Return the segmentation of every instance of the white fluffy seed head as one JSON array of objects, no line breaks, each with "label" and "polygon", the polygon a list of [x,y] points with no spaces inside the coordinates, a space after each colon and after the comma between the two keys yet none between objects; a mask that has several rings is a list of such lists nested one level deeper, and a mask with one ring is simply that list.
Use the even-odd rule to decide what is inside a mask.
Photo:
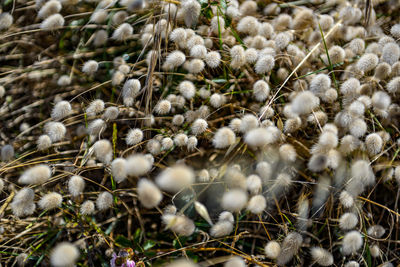
[{"label": "white fluffy seed head", "polygon": [[46,133],[50,138],[52,142],[56,142],[62,140],[64,137],[66,133],[66,127],[60,122],[48,122],[47,124],[46,122],[44,129]]},{"label": "white fluffy seed head", "polygon": [[329,132],[335,135],[337,135],[339,131],[338,130],[337,126],[336,125],[332,123],[327,123],[329,124],[324,125],[323,130],[323,132]]},{"label": "white fluffy seed head", "polygon": [[400,185],[400,166],[396,166],[394,173],[395,178],[398,185],[399,187]]},{"label": "white fluffy seed head", "polygon": [[169,36],[171,41],[172,41],[178,44],[184,42],[187,38],[187,34],[185,30],[186,29],[180,28],[175,28],[170,34]]},{"label": "white fluffy seed head", "polygon": [[379,257],[381,254],[379,247],[377,244],[375,244],[371,246],[370,249],[371,256],[375,258]]},{"label": "white fluffy seed head", "polygon": [[203,45],[194,45],[190,50],[190,56],[195,58],[199,58],[201,59],[205,57],[207,53],[207,50],[205,46]]},{"label": "white fluffy seed head", "polygon": [[48,17],[53,14],[58,13],[59,13],[62,7],[60,2],[56,0],[52,0],[47,2],[40,8],[40,9],[38,13],[38,17],[43,19]]},{"label": "white fluffy seed head", "polygon": [[226,100],[225,96],[221,94],[215,93],[211,95],[210,99],[210,103],[212,107],[217,108],[218,108],[225,104]]},{"label": "white fluffy seed head", "polygon": [[235,45],[230,49],[231,63],[231,67],[234,69],[238,69],[245,64],[246,58],[245,60],[245,55],[244,48],[240,45]]},{"label": "white fluffy seed head", "polygon": [[13,200],[13,203],[24,203],[33,202],[34,198],[34,191],[30,188],[25,188],[27,187],[23,188],[17,192]]},{"label": "white fluffy seed head", "polygon": [[267,243],[264,249],[264,252],[267,257],[271,259],[276,259],[279,255],[281,252],[281,248],[280,244],[276,241],[272,240]]},{"label": "white fluffy seed head", "polygon": [[64,118],[71,114],[72,110],[70,103],[67,101],[60,101],[54,106],[52,112],[51,111],[51,116],[53,120],[59,120]]},{"label": "white fluffy seed head", "polygon": [[127,23],[122,23],[113,33],[112,38],[118,41],[123,41],[127,39],[132,36],[133,32],[133,29],[131,25]]},{"label": "white fluffy seed head", "polygon": [[107,31],[103,30],[99,30],[94,33],[93,45],[96,47],[102,46],[103,45],[107,42],[108,38],[108,34]]},{"label": "white fluffy seed head", "polygon": [[275,65],[275,61],[272,55],[264,55],[257,60],[255,66],[255,72],[258,74],[264,74],[271,71],[274,67]]},{"label": "white fluffy seed head", "polygon": [[195,178],[194,173],[192,169],[184,165],[175,165],[164,170],[157,176],[156,181],[157,185],[163,190],[170,192],[175,193],[186,187],[190,186],[194,182]]},{"label": "white fluffy seed head", "polygon": [[95,210],[95,205],[93,201],[88,200],[83,203],[82,204],[80,209],[80,213],[83,215],[90,215],[94,214]]},{"label": "white fluffy seed head", "polygon": [[161,151],[161,143],[156,139],[152,139],[148,141],[146,145],[147,151],[152,155],[158,155]]},{"label": "white fluffy seed head", "polygon": [[381,152],[383,144],[383,141],[380,135],[376,133],[372,133],[368,135],[367,136],[365,140],[365,145],[370,156],[371,155],[376,155]]},{"label": "white fluffy seed head", "polygon": [[136,97],[139,92],[141,88],[141,85],[139,80],[135,79],[128,79],[124,84],[122,91],[122,95],[124,100],[124,104],[128,106],[131,106],[133,103],[134,98]]},{"label": "white fluffy seed head", "polygon": [[375,183],[375,176],[369,162],[365,160],[357,160],[352,164],[351,169],[351,176],[352,178],[357,180],[362,181],[363,184],[367,186],[372,185]]},{"label": "white fluffy seed head", "polygon": [[53,14],[48,17],[41,23],[40,28],[44,30],[54,30],[58,28],[63,26],[65,22],[64,18],[59,14]]},{"label": "white fluffy seed head", "polygon": [[91,16],[90,18],[90,22],[94,22],[95,23],[100,24],[106,21],[108,14],[106,10],[102,9],[97,9],[99,10],[94,11]]},{"label": "white fluffy seed head", "polygon": [[327,149],[335,148],[336,147],[338,143],[338,140],[337,133],[328,130],[324,130],[319,137],[318,141],[318,145],[322,148]]},{"label": "white fluffy seed head", "polygon": [[338,96],[337,91],[336,89],[331,88],[326,91],[325,92],[323,96],[321,96],[321,97],[323,101],[328,103],[332,103],[336,100]]},{"label": "white fluffy seed head", "polygon": [[149,209],[156,207],[161,201],[163,197],[161,192],[155,184],[151,181],[147,179],[144,178],[139,180],[137,187],[138,198],[142,205],[145,207]]},{"label": "white fluffy seed head", "polygon": [[364,114],[365,110],[365,105],[360,101],[356,100],[351,103],[348,109],[350,114],[355,117],[362,116]]},{"label": "white fluffy seed head", "polygon": [[143,131],[138,128],[134,128],[136,129],[130,129],[126,137],[126,141],[127,145],[134,145],[140,143],[143,139]]},{"label": "white fluffy seed head", "polygon": [[193,98],[196,92],[196,91],[195,87],[193,83],[189,81],[183,81],[178,85],[178,89],[179,91],[185,98],[189,100]]},{"label": "white fluffy seed head", "polygon": [[268,83],[263,80],[259,80],[253,84],[253,96],[257,101],[261,102],[265,101],[269,94],[270,90]]},{"label": "white fluffy seed head", "polygon": [[7,12],[4,12],[0,14],[0,30],[4,30],[9,28],[11,26],[13,22],[13,18],[11,14]]},{"label": "white fluffy seed head", "polygon": [[236,29],[240,32],[246,34],[252,35],[256,35],[260,26],[260,24],[256,18],[252,16],[246,16],[242,18],[241,18],[237,25]]},{"label": "white fluffy seed head", "polygon": [[288,263],[298,251],[303,241],[303,238],[299,233],[295,232],[290,232],[285,238],[282,243],[281,250],[281,251],[277,259],[277,264],[280,265],[284,265]]},{"label": "white fluffy seed head", "polygon": [[[332,46],[328,51],[331,64],[337,64],[343,62],[345,57],[345,52],[343,48],[339,46]],[[329,65],[329,61],[327,57],[326,53],[321,56],[321,57],[326,65]]]},{"label": "white fluffy seed head", "polygon": [[235,118],[231,120],[229,125],[229,129],[230,127],[234,132],[238,132],[240,131],[241,123],[241,119],[237,118]]},{"label": "white fluffy seed head", "polygon": [[295,148],[290,144],[284,144],[280,146],[279,151],[280,158],[284,160],[282,161],[288,162],[292,162],[296,161],[297,155]]},{"label": "white fluffy seed head", "polygon": [[89,105],[86,110],[87,115],[90,116],[95,116],[95,115],[100,113],[103,112],[104,108],[105,105],[103,101],[99,99],[95,99],[97,100],[92,101]]},{"label": "white fluffy seed head", "polygon": [[358,262],[354,261],[350,261],[348,262],[343,266],[346,267],[359,267],[360,266]]},{"label": "white fluffy seed head", "polygon": [[5,161],[3,162],[10,160],[14,157],[14,149],[12,145],[8,144],[1,147],[1,161]]},{"label": "white fluffy seed head", "polygon": [[352,207],[354,203],[354,199],[353,196],[346,191],[344,191],[346,190],[342,191],[339,197],[340,203],[346,208],[350,208]]},{"label": "white fluffy seed head", "polygon": [[199,95],[202,99],[206,99],[210,97],[211,94],[209,89],[208,91],[206,88],[202,87],[199,91]]},{"label": "white fluffy seed head", "polygon": [[44,210],[49,210],[54,209],[58,207],[61,207],[62,199],[63,199],[61,195],[55,192],[50,192],[42,197],[38,203],[40,208]]},{"label": "white fluffy seed head", "polygon": [[247,194],[245,191],[238,189],[233,189],[229,191],[224,193],[221,200],[221,205],[223,209],[233,212],[238,212],[242,210],[246,205],[248,199]]},{"label": "white fluffy seed head", "polygon": [[168,54],[167,58],[166,59],[166,63],[170,64],[175,68],[180,66],[186,61],[186,57],[185,54],[178,50],[175,50]]},{"label": "white fluffy seed head", "polygon": [[274,126],[270,126],[266,128],[256,128],[252,129],[246,133],[244,140],[249,146],[254,147],[262,147],[266,145],[274,143],[278,141],[280,137],[281,133],[279,129]]},{"label": "white fluffy seed head", "polygon": [[80,255],[78,248],[74,245],[70,243],[66,242],[58,243],[55,247],[51,252],[50,257],[50,261],[52,266],[57,267],[74,266],[78,259]]},{"label": "white fluffy seed head", "polygon": [[52,143],[51,138],[47,135],[40,135],[37,141],[37,146],[38,150],[42,151],[47,149],[51,147]]},{"label": "white fluffy seed head", "polygon": [[14,216],[20,217],[27,216],[33,214],[36,208],[36,206],[33,201],[34,197],[34,193],[32,189],[28,188],[23,188],[16,194],[11,204],[10,205]]},{"label": "white fluffy seed head", "polygon": [[246,114],[246,116],[245,114],[241,120],[240,131],[241,132],[245,133],[255,128],[258,127],[258,121],[257,117],[256,117],[252,114]]},{"label": "white fluffy seed head", "polygon": [[298,93],[292,101],[291,106],[292,111],[296,114],[300,115],[304,115],[309,113],[318,106],[320,102],[318,97],[317,97],[310,91],[305,91]]},{"label": "white fluffy seed head", "polygon": [[119,183],[123,181],[127,178],[127,172],[126,168],[127,162],[124,158],[117,158],[113,160],[111,164],[111,172],[114,179],[117,183]]},{"label": "white fluffy seed head", "polygon": [[96,142],[93,146],[94,150],[94,153],[97,159],[105,164],[109,164],[111,162],[112,158],[112,152],[113,152],[111,143],[107,139],[97,140]]},{"label": "white fluffy seed head", "polygon": [[231,223],[232,225],[234,222],[234,218],[231,212],[227,211],[224,211],[220,213],[218,220],[221,221],[227,221]]},{"label": "white fluffy seed head", "polygon": [[296,116],[292,118],[287,119],[284,126],[284,132],[287,133],[293,133],[298,130],[301,126],[302,120],[297,116]]},{"label": "white fluffy seed head", "polygon": [[177,134],[174,138],[174,144],[179,147],[181,147],[186,146],[188,142],[188,138],[186,134],[182,133]]},{"label": "white fluffy seed head", "polygon": [[[243,267],[247,266],[242,258],[237,256],[234,256],[226,262],[225,261],[224,267]],[[242,4],[243,5],[245,3],[256,3],[252,1],[247,1]]]},{"label": "white fluffy seed head", "polygon": [[103,211],[109,209],[113,204],[113,197],[111,193],[107,192],[101,192],[98,196],[96,200],[96,205],[98,209],[98,210]]},{"label": "white fluffy seed head", "polygon": [[202,133],[205,132],[208,126],[207,121],[203,119],[199,118],[194,121],[191,127],[191,130],[193,134],[197,135]]},{"label": "white fluffy seed head", "polygon": [[314,247],[312,248],[311,249],[311,256],[313,260],[317,263],[322,266],[329,266],[333,265],[333,257],[331,253],[325,249],[324,249],[320,247]]},{"label": "white fluffy seed head", "polygon": [[378,91],[374,93],[371,99],[373,107],[378,108],[376,109],[386,110],[389,106],[391,104],[391,100],[390,96],[386,93],[382,91]]},{"label": "white fluffy seed head", "polygon": [[165,227],[170,229],[178,235],[184,236],[188,236],[192,235],[195,229],[195,226],[192,220],[183,215],[179,215],[169,214],[164,213],[163,217],[162,215],[162,221],[167,226]]},{"label": "white fluffy seed head", "polygon": [[173,140],[171,138],[167,137],[165,138],[163,138],[161,142],[161,149],[164,150],[168,150],[172,148],[174,144]]},{"label": "white fluffy seed head", "polygon": [[355,253],[362,247],[363,243],[363,238],[361,234],[357,231],[351,231],[347,233],[346,233],[342,241],[342,252],[344,255],[348,255],[354,253]]},{"label": "white fluffy seed head", "polygon": [[203,60],[199,59],[193,59],[189,62],[187,62],[187,69],[189,73],[197,74],[198,73],[202,72],[204,70],[205,64]]},{"label": "white fluffy seed head", "polygon": [[386,86],[387,91],[394,94],[400,92],[400,77],[396,77],[392,79]]},{"label": "white fluffy seed head", "polygon": [[354,39],[349,43],[349,47],[353,53],[359,55],[363,53],[365,48],[365,41],[363,39],[357,38],[355,39]]},{"label": "white fluffy seed head", "polygon": [[113,86],[117,86],[121,84],[125,78],[125,74],[122,72],[118,70],[119,71],[115,71],[112,76],[112,84]]},{"label": "white fluffy seed head", "polygon": [[51,170],[49,166],[42,164],[38,165],[30,168],[23,173],[18,180],[18,183],[23,184],[42,184],[48,180],[51,176]]},{"label": "white fluffy seed head", "polygon": [[90,61],[85,62],[82,68],[82,72],[83,72],[90,75],[94,74],[98,69],[99,65],[97,61],[93,60],[88,60]]},{"label": "white fluffy seed head", "polygon": [[187,0],[189,1],[185,1],[181,6],[183,17],[185,24],[188,28],[190,28],[195,24],[197,24],[198,18],[200,14],[201,8],[201,7],[200,3],[195,0]]},{"label": "white fluffy seed head", "polygon": [[210,235],[213,237],[217,238],[229,235],[233,230],[233,223],[229,221],[225,220],[221,220],[219,221],[211,227],[210,231]]},{"label": "white fluffy seed head", "polygon": [[359,118],[356,119],[351,121],[349,126],[349,130],[352,135],[357,138],[364,136],[367,130],[367,125],[363,119]]},{"label": "white fluffy seed head", "polygon": [[326,155],[318,154],[314,154],[310,159],[307,165],[308,169],[309,169],[314,172],[319,172],[323,170],[327,167],[328,161],[328,159]]},{"label": "white fluffy seed head", "polygon": [[69,193],[74,197],[76,197],[80,195],[83,191],[85,186],[85,182],[83,178],[81,176],[75,175],[69,179],[68,186]]},{"label": "white fluffy seed head", "polygon": [[385,233],[385,228],[380,225],[373,225],[369,227],[367,231],[367,234],[373,238],[382,238],[382,237]]},{"label": "white fluffy seed head", "polygon": [[379,62],[378,56],[372,53],[366,53],[359,59],[356,65],[357,69],[364,72],[368,72],[372,70],[376,67]]},{"label": "white fluffy seed head", "polygon": [[330,89],[331,85],[331,80],[328,75],[324,74],[318,74],[311,80],[309,90],[313,93],[318,96],[323,96],[328,89]]},{"label": "white fluffy seed head", "polygon": [[[274,109],[270,106],[266,105],[262,107],[261,108],[258,114],[261,119],[268,119],[273,117],[275,113]],[[261,124],[264,125],[263,122],[266,120],[263,120]],[[270,126],[272,125],[267,125]]]},{"label": "white fluffy seed head", "polygon": [[146,174],[151,170],[153,162],[145,155],[139,154],[134,154],[125,159],[127,160],[126,165],[126,169],[127,175],[132,176],[141,176]]},{"label": "white fluffy seed head", "polygon": [[177,126],[179,126],[183,124],[185,119],[183,115],[179,114],[176,115],[175,114],[172,120],[172,123]]},{"label": "white fluffy seed head", "polygon": [[102,117],[103,119],[107,121],[112,120],[116,120],[119,115],[119,109],[116,107],[110,106],[112,107],[108,107],[105,111]]},{"label": "white fluffy seed head", "polygon": [[101,119],[97,119],[89,123],[87,131],[89,135],[98,135],[103,131],[104,131],[106,127],[106,123]]},{"label": "white fluffy seed head", "polygon": [[358,222],[358,218],[354,213],[348,212],[349,213],[345,213],[340,217],[339,221],[339,225],[340,229],[344,230],[348,230],[352,229],[356,226]]},{"label": "white fluffy seed head", "polygon": [[164,115],[169,113],[171,109],[171,105],[170,101],[164,99],[157,103],[156,107],[155,108],[155,112],[160,115]]},{"label": "white fluffy seed head", "polygon": [[286,48],[289,44],[292,38],[291,34],[288,32],[281,32],[274,37],[275,45],[277,49],[282,50]]},{"label": "white fluffy seed head", "polygon": [[254,195],[260,193],[262,189],[262,183],[261,178],[257,175],[253,174],[253,175],[248,176],[246,180],[246,187],[249,192]]},{"label": "white fluffy seed head", "polygon": [[192,151],[195,150],[196,146],[197,148],[198,141],[196,137],[194,136],[192,136],[188,138],[187,146],[188,150],[188,151]]},{"label": "white fluffy seed head", "polygon": [[395,43],[394,43],[391,42],[384,45],[382,51],[382,60],[387,63],[391,65],[392,65],[398,61],[400,57],[400,46]]},{"label": "white fluffy seed head", "polygon": [[266,200],[264,196],[262,195],[256,195],[252,197],[251,197],[247,205],[247,210],[254,214],[260,214],[265,210],[266,206]]},{"label": "white fluffy seed head", "polygon": [[208,52],[205,56],[205,59],[204,59],[207,65],[211,68],[217,68],[220,64],[221,60],[221,56],[219,52],[215,51],[210,51],[212,52]]},{"label": "white fluffy seed head", "polygon": [[391,28],[390,32],[392,36],[396,38],[400,38],[400,23],[393,25]]},{"label": "white fluffy seed head", "polygon": [[376,79],[380,80],[384,80],[388,77],[390,76],[392,70],[391,66],[388,63],[384,62],[380,62],[375,69],[374,76]]},{"label": "white fluffy seed head", "polygon": [[237,188],[245,190],[246,188],[246,178],[242,173],[238,167],[240,166],[238,165],[228,168],[224,176],[225,183],[228,188]]},{"label": "white fluffy seed head", "polygon": [[245,58],[247,63],[252,64],[256,62],[258,58],[258,51],[254,48],[248,48],[247,50],[246,48],[245,54]]},{"label": "white fluffy seed head", "polygon": [[236,135],[235,134],[230,128],[226,127],[221,127],[223,128],[218,129],[214,136],[212,141],[215,148],[220,149],[226,148],[230,146],[234,143],[236,139]]}]

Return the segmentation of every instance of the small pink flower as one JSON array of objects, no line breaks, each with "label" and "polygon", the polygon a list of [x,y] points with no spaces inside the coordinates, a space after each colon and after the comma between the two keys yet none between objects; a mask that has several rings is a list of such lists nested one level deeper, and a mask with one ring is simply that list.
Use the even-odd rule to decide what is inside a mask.
[{"label": "small pink flower", "polygon": [[[116,253],[113,253],[112,258],[110,261],[110,266],[113,267],[135,267],[135,265],[136,265],[134,261],[129,259],[127,253],[124,251],[120,251],[118,255],[118,257]],[[124,258],[126,259],[125,262],[120,265],[117,265],[116,261],[120,258]]]}]

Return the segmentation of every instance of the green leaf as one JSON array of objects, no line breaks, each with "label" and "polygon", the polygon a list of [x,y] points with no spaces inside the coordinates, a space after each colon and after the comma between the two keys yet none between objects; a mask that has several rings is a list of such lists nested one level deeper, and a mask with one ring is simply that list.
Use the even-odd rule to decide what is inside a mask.
[{"label": "green leaf", "polygon": [[143,248],[145,251],[155,246],[156,244],[156,242],[152,240],[148,240],[144,243]]},{"label": "green leaf", "polygon": [[115,242],[118,246],[123,247],[127,247],[125,248],[129,247],[132,248],[133,246],[132,242],[128,239],[125,237],[121,235],[119,235],[115,240]]},{"label": "green leaf", "polygon": [[225,79],[213,79],[212,82],[219,83],[224,83],[228,81]]}]

